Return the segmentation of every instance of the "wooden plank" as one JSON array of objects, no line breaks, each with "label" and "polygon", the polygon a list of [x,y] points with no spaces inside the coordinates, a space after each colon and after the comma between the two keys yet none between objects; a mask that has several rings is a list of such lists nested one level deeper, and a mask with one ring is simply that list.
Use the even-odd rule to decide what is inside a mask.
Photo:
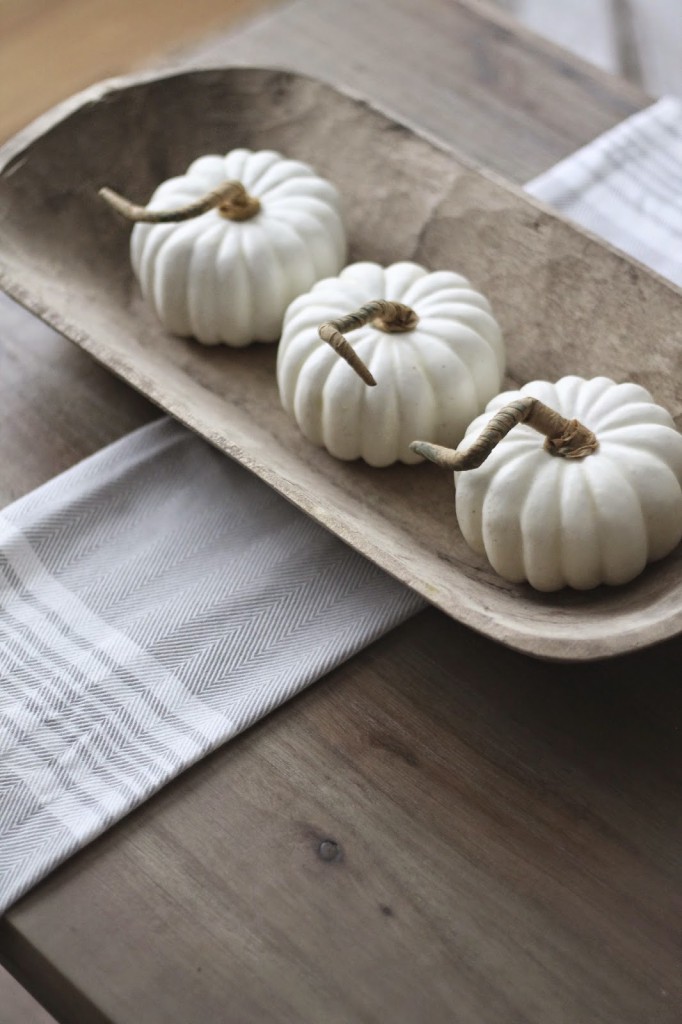
[{"label": "wooden plank", "polygon": [[444,141],[475,162],[493,168],[518,184],[526,181],[649,102],[644,92],[595,68],[529,31],[510,15],[487,3],[471,0],[374,0],[370,5],[363,0],[301,0],[262,18],[226,39],[217,38],[181,55],[211,66],[229,63],[283,66],[312,75],[365,97],[420,132]]},{"label": "wooden plank", "polygon": [[[193,769],[72,860],[7,914],[0,927],[2,951],[32,975],[35,989],[63,1022],[178,1024],[194,1021],[401,1024],[467,1024],[516,1020],[534,1024],[643,1024],[678,1024],[682,1011],[678,937],[682,909],[681,792],[679,644],[603,665],[552,668],[504,650],[429,611],[382,640]],[[37,949],[55,973],[34,970]]]},{"label": "wooden plank", "polygon": [[5,458],[0,490],[0,508],[16,499],[111,441],[160,415],[160,411],[50,328],[31,317],[4,294],[0,294],[0,377],[3,397],[0,409],[0,448]]}]

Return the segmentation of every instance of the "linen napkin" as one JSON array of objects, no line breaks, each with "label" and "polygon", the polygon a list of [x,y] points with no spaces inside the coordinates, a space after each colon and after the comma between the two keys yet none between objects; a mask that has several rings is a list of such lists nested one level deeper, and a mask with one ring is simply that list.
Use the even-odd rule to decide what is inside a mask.
[{"label": "linen napkin", "polygon": [[531,182],[527,188],[533,195],[553,206],[561,213],[594,232],[682,287],[682,101],[674,97],[664,97],[648,108],[634,115]]},{"label": "linen napkin", "polygon": [[[248,472],[166,417],[96,454],[4,510],[0,522],[0,913],[63,861],[184,770],[423,606],[423,601],[301,514]],[[666,99],[628,120],[529,185],[532,192],[679,282],[682,260],[674,257],[682,234],[682,177],[676,173],[682,148],[682,104]]]},{"label": "linen napkin", "polygon": [[300,512],[246,470],[170,419],[165,417],[115,443],[0,512],[0,907],[2,911],[40,878],[185,769],[423,606],[422,600]]}]

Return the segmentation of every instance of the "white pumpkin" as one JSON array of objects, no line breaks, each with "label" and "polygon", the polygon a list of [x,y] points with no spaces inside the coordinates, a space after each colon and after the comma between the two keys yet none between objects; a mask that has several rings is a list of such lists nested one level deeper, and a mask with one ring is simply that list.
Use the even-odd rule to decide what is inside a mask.
[{"label": "white pumpkin", "polygon": [[225,156],[205,155],[194,161],[183,175],[166,180],[156,189],[147,207],[136,207],[107,188],[99,192],[109,203],[131,220],[142,221],[133,228],[130,246],[132,266],[142,291],[165,328],[174,335],[191,336],[208,346],[222,342],[240,348],[254,341],[275,341],[280,335],[284,312],[291,301],[319,279],[338,272],[345,262],[346,240],[338,192],[332,184],[318,176],[307,164],[285,158],[275,152],[235,149]]},{"label": "white pumpkin", "polygon": [[[457,452],[448,453],[417,441],[415,451],[455,471],[456,515],[464,538],[475,551],[486,555],[497,574],[514,583],[526,580],[540,591],[554,591],[567,586],[582,590],[602,584],[625,584],[641,573],[647,563],[667,556],[682,540],[682,437],[669,413],[655,402],[644,388],[631,382],[618,384],[603,376],[588,380],[568,375],[554,384],[543,381],[530,382],[519,391],[503,393],[490,402],[484,414],[473,421]],[[522,416],[517,410],[533,404],[528,395],[561,414],[559,428],[527,425],[538,411]],[[554,437],[543,445],[538,429]]]},{"label": "white pumpkin", "polygon": [[[501,333],[487,300],[463,277],[450,271],[430,272],[413,262],[399,262],[385,268],[375,263],[361,262],[346,267],[338,277],[319,281],[308,293],[297,298],[287,310],[278,354],[277,377],[281,402],[307,438],[343,461],[361,458],[377,468],[399,460],[410,464],[421,460],[408,446],[416,435],[448,446],[459,442],[469,422],[499,389],[506,359]],[[370,372],[364,379],[377,384],[370,389],[319,335],[324,320],[344,331],[363,321],[352,312],[380,300],[402,304],[413,317],[389,324],[385,315],[353,330],[352,348]]]}]

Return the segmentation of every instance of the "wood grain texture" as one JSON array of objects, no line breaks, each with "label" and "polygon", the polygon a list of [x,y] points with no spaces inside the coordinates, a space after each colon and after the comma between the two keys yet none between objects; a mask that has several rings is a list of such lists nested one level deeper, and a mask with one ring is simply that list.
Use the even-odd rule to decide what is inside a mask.
[{"label": "wood grain texture", "polygon": [[9,913],[0,927],[0,948],[17,965],[29,970],[37,947],[54,972],[33,977],[41,996],[64,1021],[175,1024],[197,1021],[335,1024],[530,1022],[534,1024],[643,1024],[677,1024],[680,1018],[679,925],[682,908],[680,720],[679,646],[580,669],[546,667],[502,649],[451,623],[444,644],[442,615],[428,611],[385,638],[195,768],[71,861]]},{"label": "wood grain texture", "polygon": [[[682,423],[682,331],[679,324],[680,292],[492,177],[477,173],[371,108],[310,79],[288,73],[235,69],[146,76],[89,92],[0,153],[0,201],[6,209],[4,238],[0,246],[0,282],[15,296],[148,397],[246,466],[313,518],[452,617],[521,651],[557,660],[582,660],[637,649],[682,632],[682,546],[626,586],[547,595],[502,580],[464,541],[456,527],[452,477],[430,465],[373,470],[362,462],[342,463],[307,442],[281,408],[275,383],[275,346],[209,347],[170,336],[141,298],[128,257],[129,228],[96,195],[102,182],[143,201],[158,183],[181,172],[199,155],[245,146],[255,150],[271,148],[311,163],[337,186],[343,196],[351,257],[385,264],[411,258],[433,270],[446,269],[465,274],[490,300],[508,344],[507,388],[576,373],[588,378],[602,374],[640,383]],[[185,126],[181,135],[167,136],[162,113],[171,108]],[[137,142],[129,140],[129,125],[138,126]]]},{"label": "wood grain texture", "polygon": [[[682,1014],[679,974],[681,753],[682,699],[679,686],[680,642],[595,666],[546,666],[514,655],[430,610],[389,636],[183,777],[73,860],[9,912],[0,924],[0,954],[67,1024],[173,1024],[173,1019],[212,1022],[341,1020],[405,1024],[421,995],[436,1024],[481,1024],[490,1020],[531,1024],[643,1024],[677,1024]],[[476,7],[457,3],[307,0],[200,50],[209,62],[286,63],[363,91],[470,156],[522,181],[647,101],[645,97]],[[123,385],[109,385],[87,356],[17,309],[9,389],[0,377],[2,403],[21,389],[0,434],[0,498],[9,472],[15,494],[93,449],[92,433],[104,443],[156,411]],[[37,422],[35,398],[40,397],[41,456],[33,460],[25,418]],[[320,861],[316,852],[321,837],[340,843],[345,861]],[[473,73],[461,32],[475,31],[476,56],[486,73]]]},{"label": "wood grain texture", "polygon": [[4,449],[0,505],[8,504],[111,441],[158,416],[160,411],[93,360],[84,357],[72,344],[45,325],[27,316],[26,312],[3,294],[0,298],[0,375],[3,397],[0,406],[0,435]]},{"label": "wood grain texture", "polygon": [[649,102],[645,92],[592,66],[529,31],[511,16],[481,0],[359,0],[299,0],[227,37],[214,39],[180,55],[183,61],[208,65],[234,64],[279,66],[311,75],[368,98],[402,122],[447,144],[476,164],[493,168],[516,183],[523,183]]}]

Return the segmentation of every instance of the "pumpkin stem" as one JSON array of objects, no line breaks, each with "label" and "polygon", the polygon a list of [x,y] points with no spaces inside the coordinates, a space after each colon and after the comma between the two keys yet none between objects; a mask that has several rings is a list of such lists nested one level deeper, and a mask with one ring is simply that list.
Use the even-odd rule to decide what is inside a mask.
[{"label": "pumpkin stem", "polygon": [[593,432],[576,420],[568,420],[539,400],[527,395],[513,401],[496,413],[475,442],[462,452],[421,441],[411,442],[410,450],[444,468],[461,471],[478,468],[487,458],[499,442],[519,423],[525,423],[546,436],[545,448],[550,454],[571,459],[583,458],[597,450],[599,442]]},{"label": "pumpkin stem", "polygon": [[374,327],[387,332],[405,332],[413,330],[416,326],[419,318],[413,309],[403,304],[386,300],[375,300],[366,304],[356,311],[334,321],[326,322],[319,327],[319,335],[321,339],[331,345],[334,349],[355,371],[368,385],[375,386],[377,382],[363,361],[361,360],[343,334],[348,331],[356,329],[370,322]]},{"label": "pumpkin stem", "polygon": [[202,197],[182,207],[170,210],[152,211],[143,206],[136,205],[109,188],[105,187],[99,190],[99,195],[115,210],[131,221],[149,223],[164,223],[186,221],[217,207],[219,213],[228,219],[238,221],[250,219],[261,209],[260,201],[248,193],[243,185],[237,181],[226,181]]}]

